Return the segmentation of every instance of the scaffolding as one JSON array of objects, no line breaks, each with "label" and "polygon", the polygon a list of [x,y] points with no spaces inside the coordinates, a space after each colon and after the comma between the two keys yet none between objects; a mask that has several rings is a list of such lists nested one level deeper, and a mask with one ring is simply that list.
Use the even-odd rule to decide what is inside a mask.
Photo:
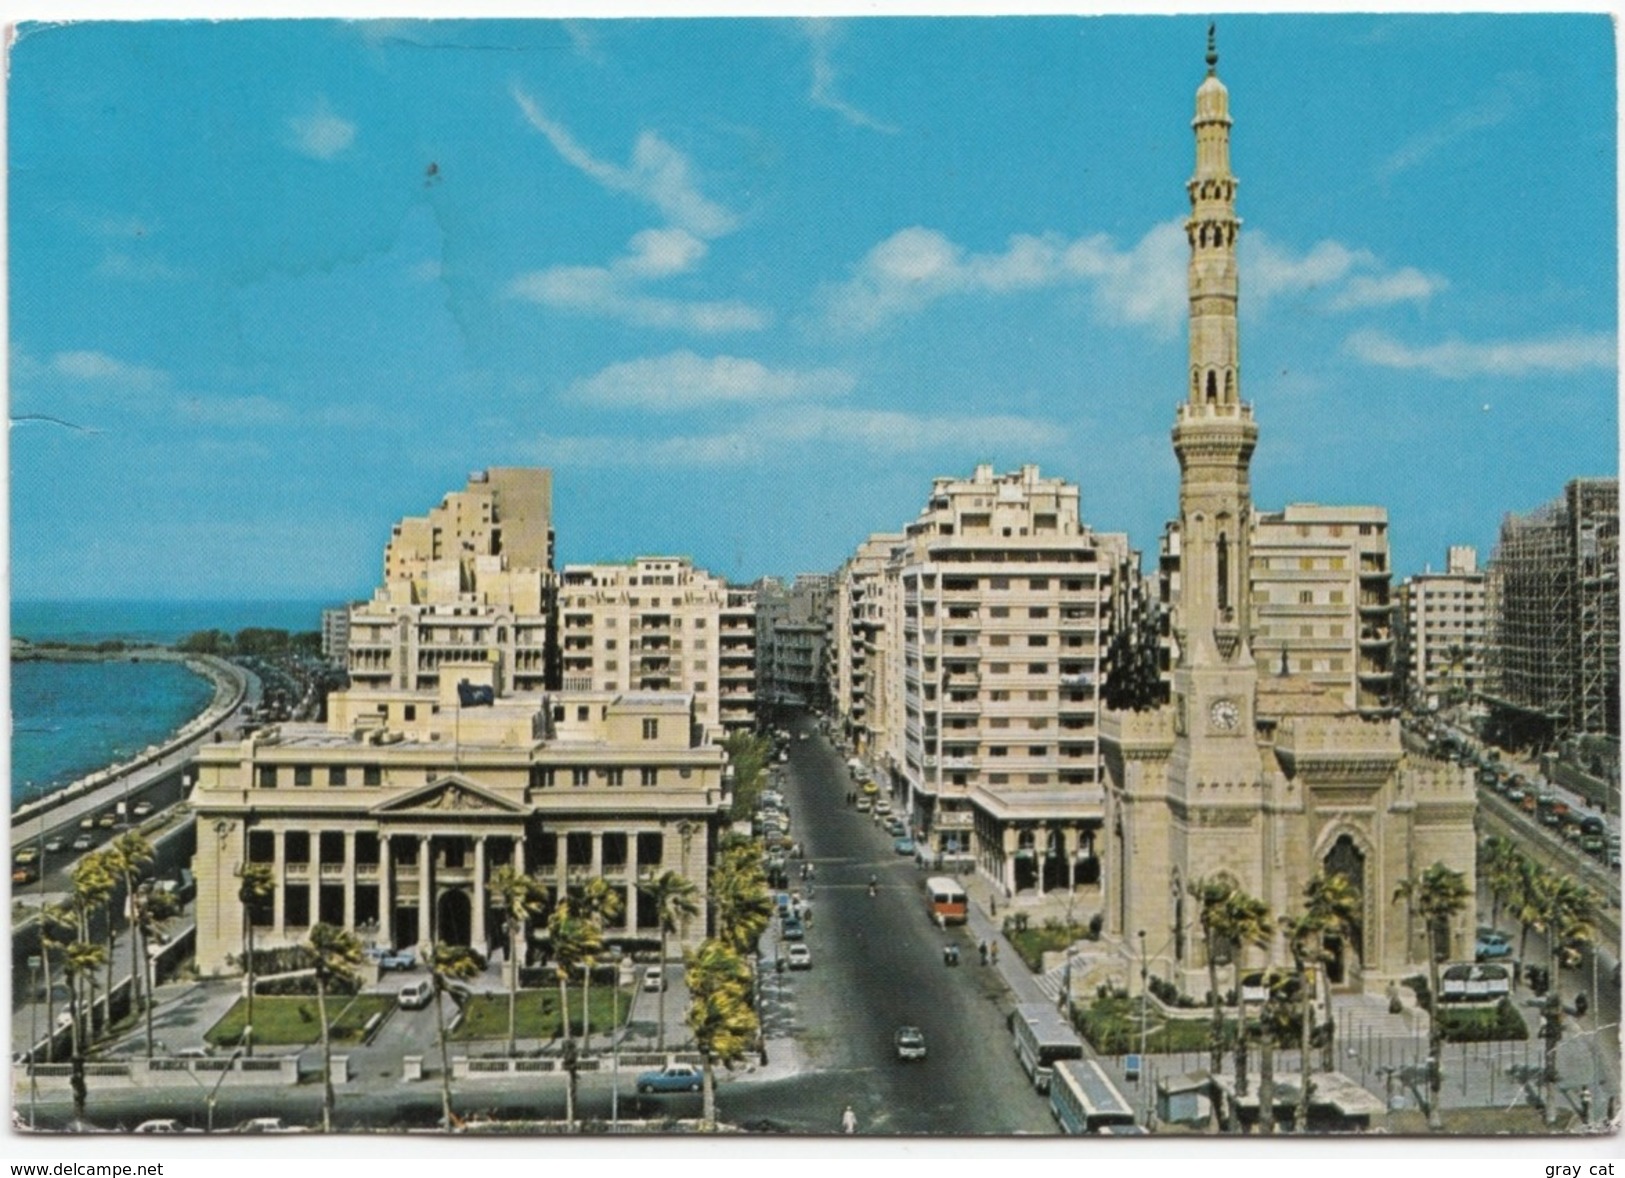
[{"label": "scaffolding", "polygon": [[1576,479],[1567,484],[1564,495],[1526,515],[1506,515],[1491,564],[1494,673],[1490,702],[1523,715],[1548,740],[1583,734],[1619,735],[1618,664],[1619,642],[1618,479]]}]

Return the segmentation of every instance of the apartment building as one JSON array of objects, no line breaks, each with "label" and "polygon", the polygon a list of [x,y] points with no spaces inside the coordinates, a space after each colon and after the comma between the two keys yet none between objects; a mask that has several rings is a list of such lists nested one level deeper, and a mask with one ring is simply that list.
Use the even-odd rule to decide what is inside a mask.
[{"label": "apartment building", "polygon": [[978,870],[1011,891],[1049,892],[1099,882],[1096,847],[1103,800],[1097,737],[1105,646],[1112,611],[1114,575],[1129,555],[1126,536],[1095,533],[1080,520],[1078,487],[1028,466],[1001,476],[984,464],[968,478],[937,478],[925,507],[892,551],[883,580],[900,587],[896,648],[901,666],[901,757],[895,775],[921,845],[948,858],[971,856]]},{"label": "apartment building", "polygon": [[696,718],[714,736],[756,728],[757,718],[756,590],[733,586],[678,556],[642,556],[621,564],[571,564],[562,570],[559,603],[563,686],[568,690],[612,692],[640,691],[679,692],[694,695]]},{"label": "apartment building", "polygon": [[776,579],[765,578],[757,584],[758,694],[762,705],[825,708],[828,694],[825,680],[827,621],[833,590],[833,578],[827,574],[798,574],[788,588]]},{"label": "apartment building", "polygon": [[530,468],[495,468],[471,474],[465,491],[451,493],[425,516],[405,518],[394,526],[384,554],[384,581],[369,601],[351,606],[346,665],[353,685],[370,689],[437,690],[441,663],[462,662],[483,652],[498,652],[516,691],[540,691],[558,684],[550,470]]},{"label": "apartment building", "polygon": [[895,609],[889,609],[885,570],[893,548],[904,540],[902,533],[877,533],[870,536],[835,574],[832,609],[834,654],[830,689],[835,712],[847,745],[862,757],[873,757],[885,747],[888,722],[886,711],[892,697],[879,670],[886,662],[886,645],[892,638],[890,627],[895,626]]},{"label": "apartment building", "polygon": [[1406,692],[1413,706],[1429,709],[1470,701],[1478,696],[1485,684],[1489,622],[1485,572],[1478,567],[1476,550],[1470,546],[1450,546],[1444,572],[1429,571],[1405,579],[1401,588],[1402,625],[1401,629]]},{"label": "apartment building", "polygon": [[[724,752],[695,723],[692,696],[676,693],[512,693],[499,655],[439,666],[437,688],[355,688],[330,695],[326,724],[279,724],[199,751],[191,799],[201,831],[193,866],[199,883],[197,961],[209,976],[240,969],[247,921],[253,922],[255,946],[269,948],[303,942],[317,921],[352,929],[369,945],[416,948],[436,942],[470,945],[488,954],[505,944],[502,905],[491,889],[492,874],[505,865],[542,877],[554,901],[594,877],[605,877],[623,893],[624,913],[608,927],[610,940],[649,946],[659,941],[659,915],[637,886],[671,869],[705,889],[707,864],[728,805]],[[247,863],[270,869],[272,893],[245,911],[236,882]],[[677,940],[690,947],[705,936],[702,919],[680,930]]]}]

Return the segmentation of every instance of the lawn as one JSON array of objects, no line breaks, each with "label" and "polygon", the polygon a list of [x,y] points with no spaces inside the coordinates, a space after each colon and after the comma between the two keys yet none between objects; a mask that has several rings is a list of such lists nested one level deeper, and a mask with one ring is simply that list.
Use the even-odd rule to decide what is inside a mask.
[{"label": "lawn", "polygon": [[1022,918],[1006,919],[1002,932],[1030,970],[1037,972],[1041,971],[1043,953],[1064,950],[1077,941],[1084,939],[1090,934],[1087,927],[1077,924],[1065,925],[1058,921],[1047,922],[1039,927],[1028,926]]},{"label": "lawn", "polygon": [[[1086,1008],[1080,1008],[1078,1016],[1079,1029],[1099,1053],[1113,1055],[1140,1051],[1140,1021],[1137,1003],[1125,997],[1113,996],[1098,999]],[[1159,1013],[1153,1011],[1147,1023],[1146,1052],[1155,1054],[1206,1051],[1210,1041],[1211,1016],[1164,1021]],[[1227,1045],[1233,1040],[1235,1020],[1225,1020],[1225,1041]]]},{"label": "lawn", "polygon": [[[505,1040],[508,1033],[508,995],[502,994],[476,994],[466,1006],[463,1018],[451,1036],[452,1040]],[[560,1033],[557,986],[547,989],[523,990],[518,995],[516,1015],[516,1036],[521,1039],[553,1039]],[[594,987],[590,992],[589,1011],[593,1031],[601,1031],[610,1026],[614,1013],[624,1023],[629,1012],[633,992],[622,988],[617,999],[608,985]],[[570,991],[569,1008],[573,1034],[580,1031],[580,990],[573,986]]]},{"label": "lawn", "polygon": [[[320,1020],[316,996],[275,996],[259,995],[254,1000],[254,1043],[267,1046],[308,1045],[320,1041]],[[332,1041],[336,1044],[360,1043],[365,1024],[375,1014],[387,1011],[395,1005],[391,995],[363,994],[355,996],[332,996],[327,1001]],[[209,1043],[222,1047],[238,1045],[247,1019],[247,1000],[240,999],[204,1037]]]}]

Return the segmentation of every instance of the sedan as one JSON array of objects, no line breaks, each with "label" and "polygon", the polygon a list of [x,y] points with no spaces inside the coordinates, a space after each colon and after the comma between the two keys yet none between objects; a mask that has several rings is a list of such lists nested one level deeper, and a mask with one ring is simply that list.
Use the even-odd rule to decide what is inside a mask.
[{"label": "sedan", "polygon": [[804,939],[805,931],[802,921],[792,916],[783,919],[781,932],[784,940],[789,941],[798,941]]},{"label": "sedan", "polygon": [[662,992],[666,987],[665,973],[663,967],[658,965],[651,965],[646,968],[643,975],[642,988],[645,992]]},{"label": "sedan", "polygon": [[810,950],[804,943],[795,943],[789,946],[787,954],[788,968],[792,970],[810,970],[812,965]]},{"label": "sedan", "polygon": [[1478,961],[1486,961],[1510,956],[1513,951],[1512,944],[1506,935],[1494,929],[1482,928],[1478,930],[1475,948],[1475,956]]},{"label": "sedan", "polygon": [[901,1061],[925,1059],[927,1053],[925,1040],[922,1030],[913,1026],[904,1026],[899,1028],[894,1037],[894,1045],[897,1056]]},{"label": "sedan", "polygon": [[140,818],[150,815],[153,811],[153,803],[144,799],[135,803],[132,810],[135,817]]},{"label": "sedan", "polygon": [[44,844],[45,851],[50,854],[56,854],[61,852],[66,849],[68,844],[66,838],[60,835],[48,838]]},{"label": "sedan", "polygon": [[95,841],[91,835],[87,834],[82,834],[75,838],[72,844],[72,849],[76,851],[84,851],[88,850],[93,846]]},{"label": "sedan", "polygon": [[137,1134],[181,1134],[199,1132],[196,1130],[190,1129],[177,1120],[171,1119],[155,1119],[142,1122],[132,1131]]},{"label": "sedan", "polygon": [[645,1094],[679,1092],[697,1092],[701,1090],[703,1081],[702,1073],[692,1065],[679,1063],[639,1074],[636,1081],[637,1092]]},{"label": "sedan", "polygon": [[903,855],[913,855],[915,851],[915,845],[913,841],[909,836],[895,838],[893,845],[893,849],[896,854]]}]

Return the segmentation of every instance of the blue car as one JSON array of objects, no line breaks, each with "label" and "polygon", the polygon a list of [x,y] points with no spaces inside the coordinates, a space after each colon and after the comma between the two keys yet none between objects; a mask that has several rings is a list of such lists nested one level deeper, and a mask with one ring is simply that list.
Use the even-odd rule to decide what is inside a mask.
[{"label": "blue car", "polygon": [[1475,948],[1475,958],[1479,961],[1486,961],[1512,956],[1513,947],[1508,937],[1495,929],[1483,928],[1478,930]]},{"label": "blue car", "polygon": [[639,1074],[636,1081],[637,1092],[645,1094],[681,1092],[700,1092],[703,1081],[702,1073],[692,1065],[679,1063]]},{"label": "blue car", "polygon": [[782,935],[785,940],[794,941],[802,940],[806,934],[802,921],[792,916],[788,916],[782,922]]},{"label": "blue car", "polygon": [[898,837],[894,841],[893,848],[895,853],[901,855],[912,855],[915,851],[915,845],[913,841],[909,836]]}]

